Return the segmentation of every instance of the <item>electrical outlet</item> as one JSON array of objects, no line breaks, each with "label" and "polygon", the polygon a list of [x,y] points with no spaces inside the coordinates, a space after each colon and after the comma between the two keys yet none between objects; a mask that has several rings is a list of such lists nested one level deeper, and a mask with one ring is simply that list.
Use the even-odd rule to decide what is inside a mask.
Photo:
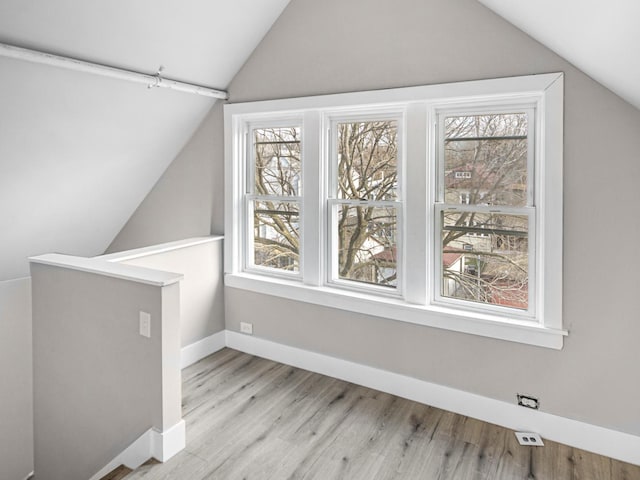
[{"label": "electrical outlet", "polygon": [[542,439],[539,434],[531,432],[514,432],[520,445],[531,446],[544,446]]},{"label": "electrical outlet", "polygon": [[150,328],[151,320],[151,316],[148,312],[139,311],[139,335],[149,338],[151,337]]},{"label": "electrical outlet", "polygon": [[253,326],[251,323],[241,322],[240,325],[240,329],[241,333],[252,335],[253,331]]},{"label": "electrical outlet", "polygon": [[532,396],[527,395],[517,394],[517,405],[533,409],[538,410],[540,405],[538,399]]}]

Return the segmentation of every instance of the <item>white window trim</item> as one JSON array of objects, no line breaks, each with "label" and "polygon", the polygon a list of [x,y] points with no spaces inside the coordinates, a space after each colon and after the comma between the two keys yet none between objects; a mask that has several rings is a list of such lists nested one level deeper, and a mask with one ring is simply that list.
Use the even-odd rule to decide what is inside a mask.
[{"label": "white window trim", "polygon": [[[325,143],[329,149],[328,174],[326,180],[326,190],[323,199],[326,203],[327,210],[332,212],[331,216],[327,215],[325,255],[327,259],[326,266],[326,285],[339,288],[392,297],[402,297],[404,285],[403,244],[403,231],[404,219],[402,213],[402,208],[405,203],[404,190],[404,154],[405,108],[395,106],[391,108],[356,108],[347,115],[330,111],[323,112],[323,120],[327,125]],[[391,120],[397,122],[397,140],[398,156],[397,160],[398,196],[397,200],[381,201],[367,201],[363,204],[396,208],[397,219],[396,243],[398,247],[397,270],[398,280],[395,288],[381,285],[363,285],[358,282],[346,279],[340,279],[336,271],[338,262],[337,253],[337,248],[333,248],[336,241],[335,221],[333,207],[337,205],[349,203],[357,205],[357,201],[337,198],[337,151],[336,147],[337,137],[336,127],[338,123],[351,122],[386,121]]]},{"label": "white window trim", "polygon": [[[364,92],[225,105],[225,285],[232,287],[399,321],[561,350],[567,331],[562,328],[562,182],[563,123],[563,73],[538,75]],[[433,167],[437,153],[436,109],[447,109],[467,104],[494,106],[518,104],[523,99],[535,99],[545,116],[536,115],[536,148],[544,157],[544,162],[535,169],[535,206],[539,218],[536,234],[540,240],[536,253],[536,272],[541,273],[536,280],[536,321],[488,312],[457,308],[433,303],[433,275],[426,275],[436,258],[433,245],[435,211],[431,203],[437,187]],[[368,109],[405,108],[407,131],[423,130],[426,136],[408,135],[404,149],[412,169],[402,189],[407,201],[404,216],[413,220],[404,224],[403,246],[405,254],[417,268],[404,269],[404,299],[339,288],[326,284],[326,205],[323,200],[328,188],[326,167],[321,159],[326,156],[328,119],[331,115],[349,114],[366,105]],[[245,123],[284,117],[303,118],[303,169],[304,213],[301,223],[306,231],[301,256],[305,261],[302,282],[243,271],[244,234],[242,225],[244,174],[241,132]],[[314,184],[308,179],[323,179]],[[416,162],[415,158],[424,158],[425,162]]]},{"label": "white window trim", "polygon": [[[261,195],[255,193],[255,169],[252,133],[254,129],[286,127],[301,127],[301,143],[304,144],[303,118],[299,115],[295,116],[279,116],[276,122],[263,119],[252,122],[246,122],[243,127],[242,138],[245,163],[243,167],[245,172],[243,198],[243,213],[245,222],[243,226],[244,249],[243,258],[243,271],[267,274],[284,278],[301,278],[304,264],[304,252],[299,252],[298,271],[288,271],[270,267],[255,265],[252,258],[255,247],[252,234],[253,228],[253,216],[248,213],[252,210],[251,202],[262,200],[299,204],[298,216],[301,226],[304,219],[304,196],[291,196]],[[304,244],[303,234],[304,229],[300,230],[300,243]],[[304,178],[301,186],[304,193]]]},{"label": "white window trim", "polygon": [[[447,102],[433,106],[433,116],[437,119],[432,126],[435,130],[433,135],[437,140],[435,161],[430,164],[436,182],[435,197],[432,202],[435,208],[433,225],[437,225],[432,238],[435,278],[442,279],[442,261],[440,213],[445,210],[452,210],[486,212],[494,212],[500,214],[521,215],[528,216],[529,264],[534,267],[529,269],[529,305],[526,311],[508,307],[485,304],[475,305],[471,302],[443,296],[440,292],[440,283],[434,284],[431,293],[434,304],[445,306],[449,305],[506,317],[514,316],[523,319],[537,320],[536,312],[539,298],[538,291],[542,291],[542,286],[538,286],[537,280],[545,277],[542,271],[544,264],[536,261],[539,246],[544,244],[544,240],[537,233],[539,224],[544,223],[544,214],[539,214],[537,209],[538,199],[536,173],[544,155],[537,154],[538,149],[537,138],[540,125],[540,116],[535,112],[543,110],[540,95],[522,95],[517,102],[507,100],[505,104],[473,101],[465,106],[457,100],[452,108]],[[517,207],[504,205],[486,206],[467,204],[447,204],[444,200],[444,155],[443,136],[438,133],[443,131],[444,125],[443,120],[446,115],[472,115],[510,112],[523,110],[533,122],[529,121],[527,135],[528,141],[527,176],[527,200],[525,206]]]},{"label": "white window trim", "polygon": [[[520,310],[503,306],[496,306],[489,304],[481,304],[476,306],[473,302],[443,296],[440,292],[440,284],[435,284],[432,294],[433,303],[437,305],[456,307],[504,317],[518,317],[522,319],[528,318],[532,321],[536,321],[535,311],[536,307],[535,283],[538,275],[534,267],[529,273],[530,284],[529,293],[529,298],[534,300],[527,311]],[[434,220],[438,223],[433,240],[434,254],[434,267],[436,271],[434,277],[440,280],[443,274],[442,261],[442,251],[440,241],[441,226],[439,220],[441,212],[445,210],[473,211],[482,212],[487,210],[470,205],[459,205],[435,204]],[[496,213],[528,216],[529,239],[536,239],[535,213],[531,207],[501,207]],[[530,242],[532,246],[528,253],[530,265],[534,264],[536,256],[534,251],[538,240]]]}]

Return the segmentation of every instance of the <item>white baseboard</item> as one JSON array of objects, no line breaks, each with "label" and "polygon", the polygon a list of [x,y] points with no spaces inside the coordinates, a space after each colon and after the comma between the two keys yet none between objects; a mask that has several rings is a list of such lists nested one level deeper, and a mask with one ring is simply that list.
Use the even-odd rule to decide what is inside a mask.
[{"label": "white baseboard", "polygon": [[184,347],[181,350],[181,368],[183,369],[195,363],[205,357],[220,350],[226,346],[226,332],[223,330],[194,343]]},{"label": "white baseboard", "polygon": [[123,465],[133,470],[137,468],[152,457],[162,462],[164,462],[186,447],[186,431],[184,419],[164,432],[159,432],[154,429],[150,429],[143,434],[110,462],[88,480],[98,480],[119,466]]},{"label": "white baseboard", "polygon": [[151,456],[161,462],[165,462],[186,447],[186,425],[184,420],[180,420],[178,423],[169,429],[163,432],[152,430],[151,447]]},{"label": "white baseboard", "polygon": [[533,431],[547,439],[630,463],[640,465],[640,437],[535,410],[528,409],[512,404],[391,372],[301,349],[226,330],[226,345],[231,348],[254,355],[347,381],[470,417],[505,427],[517,431]]}]

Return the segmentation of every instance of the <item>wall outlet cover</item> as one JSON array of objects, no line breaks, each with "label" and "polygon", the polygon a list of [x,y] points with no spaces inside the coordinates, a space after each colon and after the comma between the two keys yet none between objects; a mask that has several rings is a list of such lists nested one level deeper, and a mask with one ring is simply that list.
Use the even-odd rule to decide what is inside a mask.
[{"label": "wall outlet cover", "polygon": [[517,401],[518,405],[524,407],[533,409],[538,410],[540,406],[540,403],[538,399],[534,397],[529,395],[517,394]]},{"label": "wall outlet cover", "polygon": [[514,432],[520,445],[531,446],[544,446],[542,439],[539,434],[531,432]]},{"label": "wall outlet cover", "polygon": [[151,337],[150,327],[151,325],[151,315],[148,313],[140,310],[139,315],[139,334],[147,338]]},{"label": "wall outlet cover", "polygon": [[241,333],[243,333],[251,335],[253,334],[253,325],[250,323],[245,322],[241,322],[240,325],[240,329]]}]

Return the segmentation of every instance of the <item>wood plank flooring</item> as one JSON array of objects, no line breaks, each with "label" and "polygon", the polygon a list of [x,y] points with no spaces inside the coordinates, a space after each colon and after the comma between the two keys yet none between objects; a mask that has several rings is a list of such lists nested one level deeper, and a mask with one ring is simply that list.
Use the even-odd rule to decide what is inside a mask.
[{"label": "wood plank flooring", "polygon": [[122,480],[126,478],[132,471],[131,469],[123,465],[119,466],[99,480]]},{"label": "wood plank flooring", "polygon": [[521,447],[510,430],[335,379],[277,363],[229,349],[225,349],[183,370],[183,414],[187,424],[187,448],[164,464],[145,465],[128,476],[126,480],[198,480],[209,479],[232,480],[329,480],[334,479],[357,480],[493,480],[516,479],[571,480],[640,480],[640,468],[546,440],[545,447]]}]

